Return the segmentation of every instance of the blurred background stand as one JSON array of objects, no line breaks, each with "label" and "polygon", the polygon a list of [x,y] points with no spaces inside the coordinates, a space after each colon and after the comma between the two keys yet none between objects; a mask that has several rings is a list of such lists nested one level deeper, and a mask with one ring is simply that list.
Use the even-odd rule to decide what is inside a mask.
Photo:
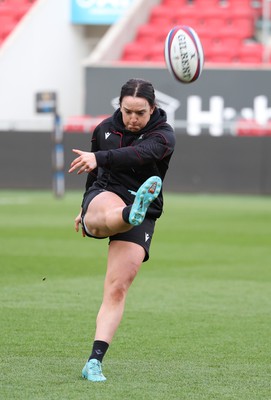
[{"label": "blurred background stand", "polygon": [[52,184],[54,195],[58,198],[63,197],[65,190],[64,160],[64,137],[63,130],[62,119],[58,112],[57,107],[57,96],[56,92],[38,92],[36,95],[36,109],[37,113],[44,114],[52,114],[54,118],[53,119],[53,126],[51,138],[52,146],[52,162],[53,180]]}]

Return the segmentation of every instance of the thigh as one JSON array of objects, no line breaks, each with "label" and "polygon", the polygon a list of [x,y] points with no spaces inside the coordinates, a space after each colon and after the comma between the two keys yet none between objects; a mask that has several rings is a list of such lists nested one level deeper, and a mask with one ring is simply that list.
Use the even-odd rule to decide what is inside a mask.
[{"label": "thigh", "polygon": [[87,236],[101,239],[117,233],[118,232],[122,232],[132,228],[127,224],[125,223],[122,217],[122,210],[126,205],[122,199],[116,194],[112,192],[94,188],[95,189],[90,189],[84,197],[82,207],[81,220],[82,226]]},{"label": "thigh", "polygon": [[122,199],[116,194],[112,192],[106,191],[102,191],[91,200],[88,206],[87,211],[93,213],[105,212],[109,209],[112,210],[117,209],[115,208],[125,207],[126,205]]},{"label": "thigh", "polygon": [[108,208],[108,206],[114,205],[115,204],[118,206],[122,206],[124,207],[126,205],[120,197],[114,193],[103,189],[94,188],[90,188],[85,195],[82,204],[82,216],[83,218],[86,213],[86,212],[90,210],[95,212],[97,210]]},{"label": "thigh", "polygon": [[133,227],[132,229],[126,232],[116,234],[110,237],[110,243],[116,240],[121,241],[131,242],[139,245],[144,248],[145,252],[144,262],[148,260],[150,255],[150,248],[155,227],[155,219],[146,218],[141,225]]},{"label": "thigh", "polygon": [[124,289],[128,289],[128,288],[137,274],[144,259],[145,255],[145,251],[143,247],[135,243],[115,240],[110,243],[109,246],[107,268],[106,278],[105,285],[113,282],[119,285],[122,285]]}]

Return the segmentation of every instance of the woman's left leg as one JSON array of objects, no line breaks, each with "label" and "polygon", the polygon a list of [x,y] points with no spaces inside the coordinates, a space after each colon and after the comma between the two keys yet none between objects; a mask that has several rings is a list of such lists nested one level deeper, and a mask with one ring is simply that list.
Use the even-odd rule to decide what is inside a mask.
[{"label": "woman's left leg", "polygon": [[102,372],[101,363],[109,345],[110,344],[121,321],[123,314],[128,290],[139,270],[145,256],[145,251],[143,247],[136,243],[118,240],[115,240],[110,243],[109,247],[106,278],[105,276],[103,300],[97,316],[95,338],[93,345],[92,353],[82,371],[82,376],[91,381],[98,382],[106,380]]},{"label": "woman's left leg", "polygon": [[135,243],[115,240],[110,243],[109,247],[107,269],[104,286],[104,292],[102,304],[99,311],[96,322],[96,327],[95,340],[101,340],[110,344],[117,329],[121,321],[125,305],[125,302],[128,290],[139,270],[145,256],[145,251],[143,247]]}]

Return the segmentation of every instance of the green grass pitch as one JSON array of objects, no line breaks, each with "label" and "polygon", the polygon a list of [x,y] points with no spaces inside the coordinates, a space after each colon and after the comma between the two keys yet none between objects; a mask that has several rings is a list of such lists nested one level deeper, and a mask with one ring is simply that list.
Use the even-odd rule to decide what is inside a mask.
[{"label": "green grass pitch", "polygon": [[129,292],[124,318],[104,361],[104,372],[108,381],[94,384],[81,378],[81,370],[91,349],[96,314],[101,300],[108,240],[97,241],[82,237],[74,232],[73,221],[79,210],[82,193],[69,191],[63,199],[56,199],[48,192],[0,191],[0,258],[1,344],[0,399],[41,400],[94,400],[165,400],[260,400],[271,399],[271,199],[267,197],[165,194],[165,212],[157,224],[151,251],[151,260],[143,266]]}]

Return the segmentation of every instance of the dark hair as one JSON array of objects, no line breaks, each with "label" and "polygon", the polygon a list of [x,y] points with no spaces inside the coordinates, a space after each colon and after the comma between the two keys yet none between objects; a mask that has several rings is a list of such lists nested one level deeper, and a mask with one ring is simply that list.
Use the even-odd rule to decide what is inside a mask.
[{"label": "dark hair", "polygon": [[119,104],[121,105],[123,98],[126,96],[138,97],[145,98],[148,102],[151,107],[154,107],[156,104],[155,94],[153,86],[149,81],[134,78],[129,80],[122,86],[119,100]]}]

